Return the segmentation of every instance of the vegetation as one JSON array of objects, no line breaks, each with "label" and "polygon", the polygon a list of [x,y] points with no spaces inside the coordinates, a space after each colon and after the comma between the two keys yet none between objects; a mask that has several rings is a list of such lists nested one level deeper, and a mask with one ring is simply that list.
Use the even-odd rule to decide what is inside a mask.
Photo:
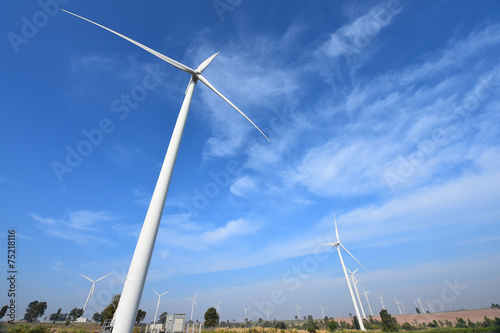
[{"label": "vegetation", "polygon": [[166,322],[167,317],[168,313],[166,312],[162,312],[164,313],[160,314],[159,318],[159,322],[163,324],[167,323]]},{"label": "vegetation", "polygon": [[35,321],[44,314],[47,307],[47,303],[45,302],[40,302],[36,300],[29,304],[25,314],[24,318],[27,322],[31,323]]},{"label": "vegetation", "polygon": [[214,327],[218,325],[219,325],[219,321],[220,319],[219,315],[214,307],[210,307],[206,312],[204,316],[205,321],[204,324],[205,327],[210,328]]},{"label": "vegetation", "polygon": [[145,313],[147,312],[140,309],[139,308],[136,316],[136,325],[140,323],[145,317],[147,313]]},{"label": "vegetation", "polygon": [[0,319],[4,317],[8,309],[8,307],[9,306],[5,305],[1,308],[0,313]]}]

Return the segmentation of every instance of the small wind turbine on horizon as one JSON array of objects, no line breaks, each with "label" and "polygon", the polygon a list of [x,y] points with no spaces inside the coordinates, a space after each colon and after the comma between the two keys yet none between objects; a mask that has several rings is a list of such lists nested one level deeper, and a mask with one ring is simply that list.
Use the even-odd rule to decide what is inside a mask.
[{"label": "small wind turbine on horizon", "polygon": [[299,309],[303,309],[299,307],[297,302],[296,305],[298,320],[300,320],[301,319]]},{"label": "small wind turbine on horizon", "polygon": [[266,308],[267,318],[268,323],[270,319],[269,320],[269,315],[270,311],[269,308],[269,304],[267,304],[267,310]]},{"label": "small wind turbine on horizon", "polygon": [[370,312],[370,313],[373,318],[373,314],[371,306],[367,295],[370,291],[365,291],[364,288],[361,287],[365,296]]},{"label": "small wind turbine on horizon", "polygon": [[95,25],[108,31],[132,43],[177,68],[188,73],[191,77],[186,90],[184,99],[171,137],[157,183],[150,202],[148,209],[123,288],[120,301],[116,311],[113,326],[114,333],[131,333],[133,329],[137,312],[142,295],[159,227],[172,174],[187,118],[196,82],[200,81],[240,113],[246,119],[269,141],[266,135],[239,109],[228,99],[223,95],[201,74],[209,65],[218,53],[211,56],[201,63],[197,69],[193,69],[119,33],[95,22],[63,9],[63,11]]},{"label": "small wind turbine on horizon", "polygon": [[166,294],[172,290],[169,290],[161,294],[160,294],[153,289],[152,289],[158,296],[158,300],[156,309],[154,319],[153,324],[156,324],[156,321],[158,310],[160,303],[161,296],[165,295]]},{"label": "small wind turbine on horizon", "polygon": [[432,307],[430,302],[429,301],[428,299],[426,302],[428,308],[431,313],[435,312],[434,311]]},{"label": "small wind turbine on horizon", "polygon": [[361,301],[359,294],[359,289],[358,291],[357,283],[360,281],[356,279],[354,275],[359,269],[359,268],[352,272],[351,272],[348,270],[350,272],[350,276],[353,283],[354,287],[357,297],[361,310],[362,314],[364,319],[366,319],[366,314],[365,316],[364,308]]},{"label": "small wind turbine on horizon", "polygon": [[221,298],[218,303],[216,305],[216,311],[218,315],[219,313],[221,300]]},{"label": "small wind turbine on horizon", "polygon": [[421,301],[420,296],[417,300],[418,304],[419,304],[422,311],[422,313],[426,313],[426,311]]},{"label": "small wind turbine on horizon", "polygon": [[396,298],[394,297],[396,296],[393,296],[396,303],[399,311],[401,315],[403,314],[399,304],[402,302],[398,302]]},{"label": "small wind turbine on horizon", "polygon": [[249,318],[247,316],[247,311],[252,307],[246,308],[242,303],[242,305],[244,309],[244,317],[245,315],[244,319],[245,321]]},{"label": "small wind turbine on horizon", "polygon": [[198,296],[199,290],[193,298],[188,298],[188,299],[193,301],[192,304],[191,316],[190,318],[191,322],[193,321],[193,317],[194,307],[195,303],[197,308],[198,306],[196,300],[197,294]]},{"label": "small wind turbine on horizon", "polygon": [[90,290],[89,294],[86,300],[84,307],[83,306],[82,316],[82,318],[85,311],[88,304],[92,298],[95,288],[95,284],[99,281],[112,274],[110,273],[96,280],[93,280],[84,275],[80,273],[81,277],[82,276],[91,282],[92,282],[92,286]]},{"label": "small wind turbine on horizon", "polygon": [[325,308],[320,304],[321,309],[322,313],[322,317],[324,320],[325,316],[324,311],[326,308]]},{"label": "small wind turbine on horizon", "polygon": [[363,267],[363,265],[340,243],[336,219],[334,218],[336,237],[337,240],[338,241],[324,244],[321,245],[329,245],[333,247],[336,247],[339,255],[339,257],[343,270],[348,286],[351,297],[355,310],[359,325],[361,330],[366,331],[361,318],[358,306],[357,305],[352,288],[343,259],[341,254],[340,247],[341,247],[353,258]]},{"label": "small wind turbine on horizon", "polygon": [[380,301],[382,309],[382,310],[387,308],[385,306],[385,305],[383,301],[383,295],[382,293],[380,297],[378,297]]}]

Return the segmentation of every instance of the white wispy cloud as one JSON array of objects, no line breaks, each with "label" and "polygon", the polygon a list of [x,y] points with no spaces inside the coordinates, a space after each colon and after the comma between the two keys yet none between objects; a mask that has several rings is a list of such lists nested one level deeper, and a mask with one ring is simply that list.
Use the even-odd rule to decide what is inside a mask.
[{"label": "white wispy cloud", "polygon": [[39,224],[34,225],[48,234],[55,237],[65,239],[81,245],[91,242],[106,243],[110,243],[103,230],[110,226],[108,222],[116,219],[116,217],[107,212],[99,211],[80,210],[78,211],[71,211],[60,218],[52,218],[42,217],[37,214],[29,214]]}]

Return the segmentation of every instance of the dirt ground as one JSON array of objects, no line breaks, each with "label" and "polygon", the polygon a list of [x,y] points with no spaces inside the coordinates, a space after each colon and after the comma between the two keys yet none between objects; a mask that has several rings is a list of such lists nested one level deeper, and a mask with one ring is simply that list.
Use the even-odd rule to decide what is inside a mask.
[{"label": "dirt ground", "polygon": [[[413,323],[416,319],[417,323],[429,323],[434,320],[438,321],[439,320],[443,321],[448,320],[452,322],[452,323],[456,323],[456,318],[463,318],[466,322],[468,318],[473,322],[484,321],[484,316],[494,320],[494,317],[500,317],[500,309],[493,309],[486,309],[468,310],[460,311],[440,312],[421,314],[410,314],[400,315],[390,314],[397,319],[398,323],[402,324],[406,322]],[[352,318],[335,318],[336,322],[343,320],[349,323],[352,323]],[[373,316],[374,319],[380,320],[380,316]]]}]

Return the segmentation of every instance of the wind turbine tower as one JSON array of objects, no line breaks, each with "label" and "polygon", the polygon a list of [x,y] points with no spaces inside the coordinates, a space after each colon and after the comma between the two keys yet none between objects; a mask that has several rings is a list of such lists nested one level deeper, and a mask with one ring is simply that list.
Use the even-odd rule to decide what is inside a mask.
[{"label": "wind turbine tower", "polygon": [[420,296],[417,300],[418,304],[419,304],[422,311],[422,313],[426,313],[426,311],[421,301]]},{"label": "wind turbine tower", "polygon": [[373,317],[373,314],[371,306],[367,295],[370,291],[366,291],[362,288],[364,294],[369,308],[371,316]]},{"label": "wind turbine tower", "polygon": [[244,309],[245,322],[248,318],[247,315],[247,311],[252,307],[246,308],[242,303],[242,305]]},{"label": "wind turbine tower", "polygon": [[194,308],[195,303],[197,308],[198,306],[196,300],[196,298],[199,292],[197,292],[195,296],[193,298],[189,298],[189,300],[192,300],[192,306],[191,315],[190,319],[192,323],[193,320],[193,316]]},{"label": "wind turbine tower", "polygon": [[321,309],[322,313],[322,317],[324,320],[325,316],[324,312],[325,308],[320,304]]},{"label": "wind turbine tower", "polygon": [[354,270],[356,271],[350,273],[350,274],[354,287],[357,297],[362,313],[364,319],[366,319],[366,317],[362,303],[359,295],[359,291],[357,285],[357,284],[359,281],[358,279],[357,281],[354,275],[359,269]]},{"label": "wind turbine tower", "polygon": [[429,310],[431,313],[434,312],[432,307],[428,299],[426,302],[426,303],[429,309]]},{"label": "wind turbine tower", "polygon": [[165,293],[166,294],[172,290],[169,290],[161,294],[160,294],[153,289],[152,289],[158,296],[158,300],[156,309],[154,319],[153,324],[156,324],[156,321],[158,310],[160,303],[161,295],[162,297]]},{"label": "wind turbine tower", "polygon": [[297,316],[298,314],[298,320],[301,320],[299,309],[301,309],[296,302]]},{"label": "wind turbine tower", "polygon": [[82,317],[88,304],[92,298],[95,288],[95,284],[99,281],[110,275],[111,273],[108,274],[96,280],[93,280],[84,275],[80,273],[81,277],[82,276],[91,282],[92,282],[92,286],[90,290],[89,294],[86,300],[84,307],[83,306]]},{"label": "wind turbine tower", "polygon": [[362,266],[360,262],[340,243],[336,220],[334,217],[335,229],[337,241],[329,243],[322,245],[329,245],[333,247],[336,247],[338,252],[340,261],[344,272],[344,275],[346,279],[351,297],[355,310],[359,325],[359,326],[362,331],[366,331],[361,318],[358,306],[356,302],[352,288],[343,259],[341,254],[340,247],[341,247]]},{"label": "wind turbine tower", "polygon": [[267,318],[268,323],[270,319],[269,320],[269,315],[270,311],[269,308],[269,304],[267,304],[267,310],[266,308]]},{"label": "wind turbine tower", "polygon": [[221,298],[218,303],[216,305],[216,311],[218,315],[219,313],[221,300]]},{"label": "wind turbine tower", "polygon": [[402,302],[398,302],[396,298],[393,296],[397,305],[399,311],[402,316],[402,312],[399,304]]},{"label": "wind turbine tower", "polygon": [[380,297],[378,297],[381,303],[382,309],[386,309],[385,305],[383,301],[383,295],[382,293]]},{"label": "wind turbine tower", "polygon": [[223,95],[201,74],[209,65],[218,53],[214,54],[201,63],[197,69],[193,69],[150,48],[123,35],[104,26],[76,14],[63,10],[65,12],[93,24],[110,32],[132,43],[177,68],[188,73],[191,77],[186,90],[185,95],[167,150],[158,179],[137,243],[122,292],[120,301],[117,308],[113,325],[113,333],[132,333],[136,316],[143,291],[157,235],[172,174],[188,114],[195,86],[200,81],[239,112],[243,116],[268,140],[264,134],[248,117]]}]

